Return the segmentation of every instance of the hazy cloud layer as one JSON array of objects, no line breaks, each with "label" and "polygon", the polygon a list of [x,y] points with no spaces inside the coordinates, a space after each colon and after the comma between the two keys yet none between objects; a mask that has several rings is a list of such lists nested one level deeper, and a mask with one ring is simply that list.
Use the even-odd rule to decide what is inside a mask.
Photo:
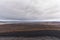
[{"label": "hazy cloud layer", "polygon": [[55,20],[58,19],[60,20],[60,0],[0,0],[0,19],[17,19],[21,20],[34,19],[42,20],[55,19]]}]

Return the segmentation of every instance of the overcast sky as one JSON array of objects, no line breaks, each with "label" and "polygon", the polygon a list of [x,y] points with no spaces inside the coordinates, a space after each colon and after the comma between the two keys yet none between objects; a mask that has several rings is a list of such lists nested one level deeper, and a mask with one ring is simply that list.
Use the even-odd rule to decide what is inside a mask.
[{"label": "overcast sky", "polygon": [[0,19],[8,19],[12,20],[10,19],[15,20],[57,20],[55,21],[60,20],[60,0],[0,0]]}]

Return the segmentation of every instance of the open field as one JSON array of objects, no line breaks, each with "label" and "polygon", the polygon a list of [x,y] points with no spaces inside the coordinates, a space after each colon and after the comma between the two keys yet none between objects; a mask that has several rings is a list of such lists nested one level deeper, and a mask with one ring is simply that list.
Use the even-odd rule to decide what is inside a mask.
[{"label": "open field", "polygon": [[8,24],[0,25],[0,33],[3,32],[16,32],[20,31],[18,32],[25,31],[35,31],[38,30],[36,31],[41,30],[60,30],[60,23],[58,22],[44,22],[46,23],[42,22],[41,23],[39,22],[40,23],[36,22],[34,23],[26,23],[14,24]]}]

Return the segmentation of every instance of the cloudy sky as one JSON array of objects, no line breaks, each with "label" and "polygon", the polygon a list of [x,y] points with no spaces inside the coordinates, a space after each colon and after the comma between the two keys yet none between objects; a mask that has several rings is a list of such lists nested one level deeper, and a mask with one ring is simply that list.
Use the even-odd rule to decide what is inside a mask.
[{"label": "cloudy sky", "polygon": [[46,20],[49,21],[47,20],[53,21],[51,20],[55,21],[53,20],[58,21],[60,20],[60,0],[0,0],[0,20],[7,20],[5,19],[10,20]]}]

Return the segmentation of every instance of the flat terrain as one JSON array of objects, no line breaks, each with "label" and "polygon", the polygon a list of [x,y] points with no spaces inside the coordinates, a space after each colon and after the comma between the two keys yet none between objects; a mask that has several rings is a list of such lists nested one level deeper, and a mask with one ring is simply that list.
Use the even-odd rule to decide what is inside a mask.
[{"label": "flat terrain", "polygon": [[37,23],[26,23],[14,24],[8,24],[0,25],[0,33],[3,32],[16,32],[20,31],[18,32],[23,31],[30,31],[43,30],[60,30],[60,23],[58,22],[47,22],[43,23],[45,22],[39,23],[35,22]]}]

